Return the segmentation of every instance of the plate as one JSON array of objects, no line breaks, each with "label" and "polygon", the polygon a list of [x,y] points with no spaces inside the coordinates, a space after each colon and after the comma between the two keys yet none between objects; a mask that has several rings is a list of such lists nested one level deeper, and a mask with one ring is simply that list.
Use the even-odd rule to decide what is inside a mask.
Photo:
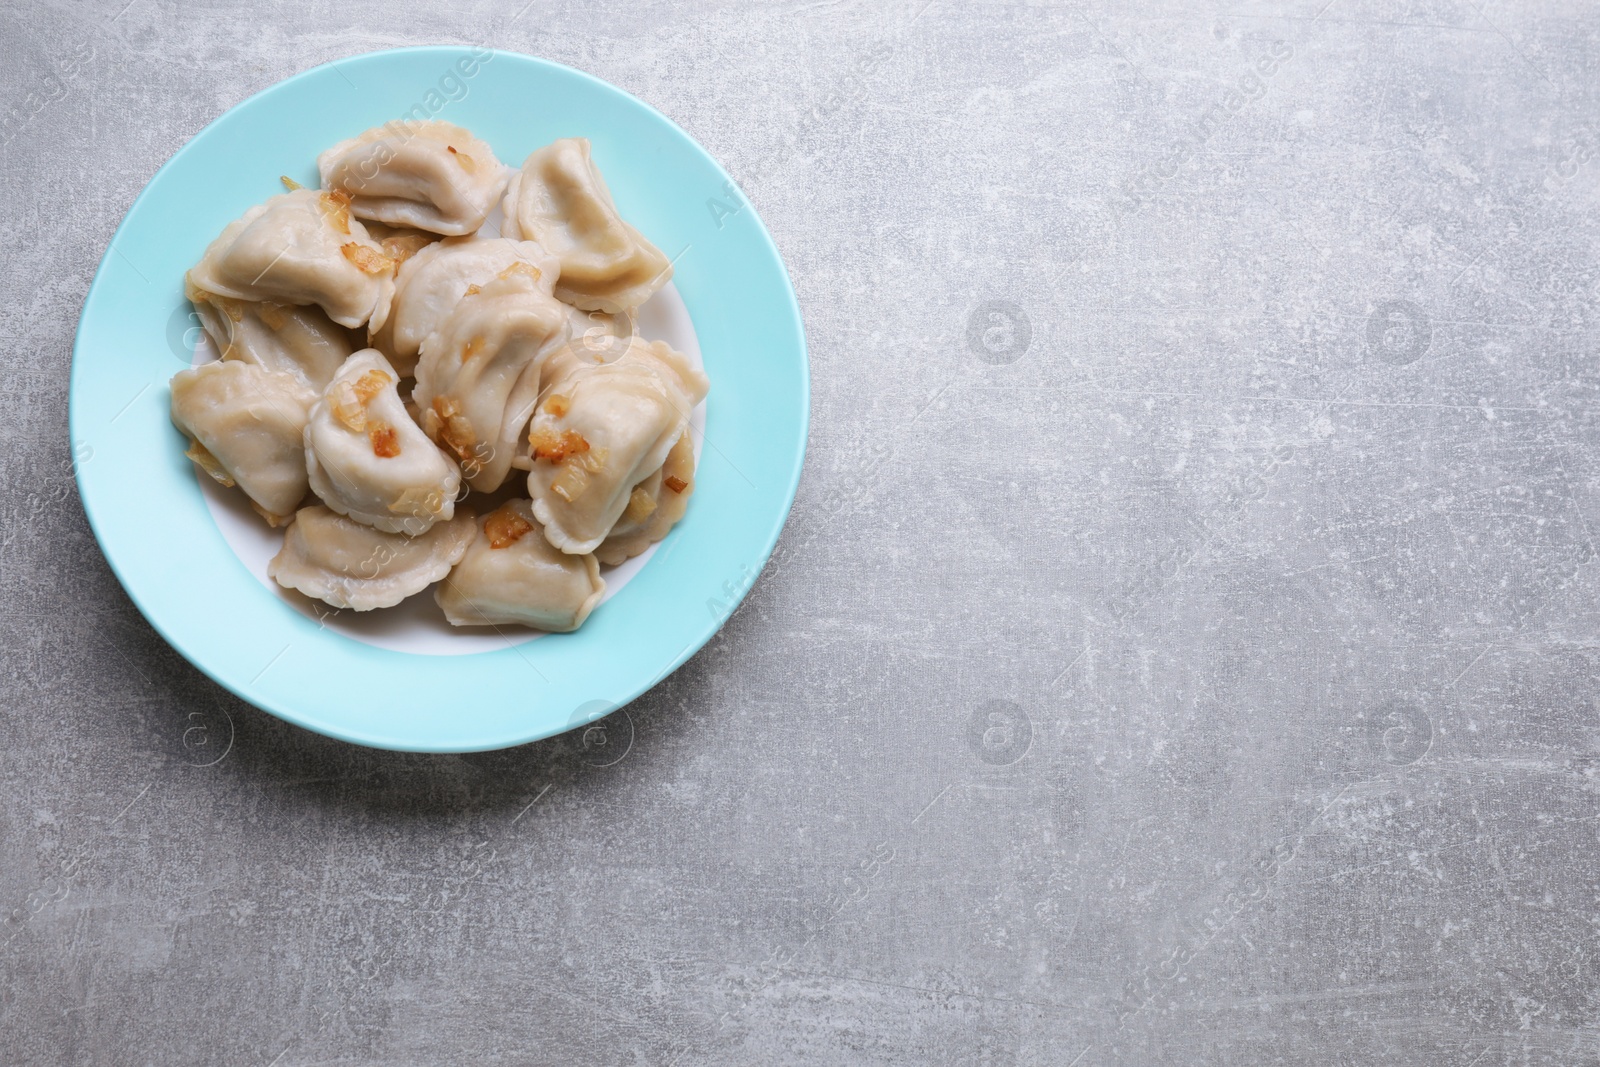
[{"label": "plate", "polygon": [[[119,580],[144,616],[187,660],[243,699],[292,723],[354,743],[402,751],[457,752],[501,748],[537,740],[595,721],[648,690],[705,644],[738,605],[769,557],[793,500],[803,462],[809,411],[809,374],[799,310],[781,259],[755,212],[719,165],[676,125],[631,95],[581,72],[528,56],[477,48],[431,47],[372,52],[305,71],[242,102],[208,126],[156,173],[114,235],[88,293],[74,346],[69,428],[79,489],[92,529]],[[331,613],[264,582],[260,532],[229,511],[236,502],[203,487],[168,414],[170,376],[206,355],[181,287],[184,273],[228,222],[281,189],[280,174],[315,186],[315,156],[325,147],[388,120],[440,118],[472,129],[509,165],[560,136],[585,136],[623,216],[675,260],[674,283],[641,311],[641,331],[698,352],[713,386],[695,433],[700,458],[694,496],[685,518],[642,564],[608,576],[609,598],[574,634],[441,630],[436,619]]]}]

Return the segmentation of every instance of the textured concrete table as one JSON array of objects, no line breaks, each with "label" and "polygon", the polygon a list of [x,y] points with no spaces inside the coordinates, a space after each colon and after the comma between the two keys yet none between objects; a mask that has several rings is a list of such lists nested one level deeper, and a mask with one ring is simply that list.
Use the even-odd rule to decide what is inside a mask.
[{"label": "textured concrete table", "polygon": [[[0,248],[4,477],[0,497],[0,912],[0,1059],[9,1064],[1454,1064],[1600,1063],[1600,716],[1596,715],[1597,281],[1600,20],[1593,5],[1467,0],[1049,6],[830,2],[718,7],[288,3],[259,22],[232,4],[22,2],[0,11]],[[172,652],[134,610],[99,555],[66,473],[69,345],[89,277],[129,203],[161,163],[226,107],[302,68],[362,50],[420,42],[480,43],[547,56],[615,82],[673,117],[735,173],[788,259],[812,344],[814,419],[806,478],[774,564],[720,636],[673,677],[591,734],[478,757],[422,758],[362,750],[297,731],[229,697]]]}]

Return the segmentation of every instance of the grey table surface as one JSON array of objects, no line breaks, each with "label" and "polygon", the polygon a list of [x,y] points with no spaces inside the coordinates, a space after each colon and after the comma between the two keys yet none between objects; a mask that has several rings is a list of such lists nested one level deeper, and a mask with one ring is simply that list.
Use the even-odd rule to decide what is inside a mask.
[{"label": "grey table surface", "polygon": [[[286,3],[262,13],[219,2],[22,3],[1,10],[0,317],[4,484],[0,491],[0,1061],[21,1064],[1544,1064],[1600,1063],[1600,718],[1597,714],[1597,228],[1600,14],[1593,5],[1472,0],[1306,0],[1044,6],[916,0],[767,4]],[[235,700],[186,663],[143,621],[103,562],[66,472],[68,354],[85,289],[117,223],[158,166],[227,107],[301,69],[362,51],[422,42],[485,44],[553,58],[609,80],[667,113],[735,174],[787,259],[809,332],[814,412],[806,474],[774,564],[707,648],[599,731],[491,754],[431,758],[364,750],[302,732]]]}]

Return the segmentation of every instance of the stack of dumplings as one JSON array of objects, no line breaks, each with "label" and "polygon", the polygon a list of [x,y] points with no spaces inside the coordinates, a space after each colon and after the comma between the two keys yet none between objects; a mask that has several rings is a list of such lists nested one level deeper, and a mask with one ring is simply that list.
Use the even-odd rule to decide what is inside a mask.
[{"label": "stack of dumplings", "polygon": [[[685,355],[636,334],[636,311],[672,278],[670,260],[619,215],[584,139],[564,139],[539,149],[514,171],[468,130],[440,121],[395,121],[335,145],[317,159],[322,188],[288,187],[225,228],[186,277],[186,293],[221,359],[179,372],[171,382],[171,419],[188,440],[187,456],[219,484],[241,490],[262,520],[285,536],[267,571],[277,583],[340,609],[389,608],[435,584],[434,600],[454,627],[518,625],[558,633],[578,629],[605,595],[600,567],[621,564],[662,539],[684,515],[696,478],[689,415],[708,393],[708,379]],[[490,221],[498,202],[505,224]]]}]

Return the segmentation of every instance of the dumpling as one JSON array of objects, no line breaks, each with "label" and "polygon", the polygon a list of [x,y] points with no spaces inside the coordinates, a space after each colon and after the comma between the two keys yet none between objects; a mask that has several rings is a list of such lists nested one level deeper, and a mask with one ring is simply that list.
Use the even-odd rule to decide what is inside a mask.
[{"label": "dumpling", "polygon": [[377,350],[366,349],[351,356],[313,407],[304,432],[310,489],[332,510],[383,531],[420,535],[437,521],[451,519],[461,479],[459,470],[414,424],[398,394],[396,372]]},{"label": "dumpling", "polygon": [[355,216],[451,236],[471,234],[481,227],[509,178],[509,169],[495,157],[490,146],[466,130],[443,121],[412,121],[396,120],[334,145],[317,158],[323,188],[348,193]]},{"label": "dumpling", "polygon": [[303,436],[311,406],[317,394],[293,376],[270,372],[255,364],[232,360],[208,363],[178,372],[171,381],[171,419],[192,443],[187,455],[222,486],[238,486],[248,495],[257,511],[274,527],[287,522],[306,494],[308,483]]},{"label": "dumpling", "polygon": [[603,179],[591,159],[588,139],[572,138],[557,141],[532,153],[510,181],[503,204],[506,236],[535,240],[560,260],[561,268],[555,296],[580,308],[615,313],[637,308],[672,278],[672,265],[664,254],[620,217]]},{"label": "dumpling", "polygon": [[509,268],[520,264],[530,269],[530,276],[547,296],[551,293],[560,269],[560,263],[534,242],[495,238],[451,238],[427,246],[403,263],[396,275],[394,299],[390,315],[380,330],[373,332],[370,343],[387,353],[396,369],[409,376],[414,370],[421,343],[439,327],[471,287],[484,285]]},{"label": "dumpling", "polygon": [[551,543],[566,553],[593,553],[627,509],[633,488],[662,466],[671,448],[687,429],[691,411],[710,389],[704,374],[664,342],[647,342],[635,337],[615,360],[599,362],[568,347],[558,350],[546,363],[543,388],[528,436],[533,458],[527,482],[535,513]]},{"label": "dumpling", "polygon": [[321,306],[332,320],[346,327],[381,326],[388,312],[393,290],[393,261],[351,215],[347,195],[300,188],[268,199],[225,228],[188,275],[189,282],[200,290],[238,299]]},{"label": "dumpling", "polygon": [[450,623],[457,626],[513,624],[551,632],[569,632],[578,629],[603,597],[605,587],[595,555],[570,555],[556,550],[540,533],[528,500],[516,499],[506,503],[485,518],[466,553],[433,595]]},{"label": "dumpling", "polygon": [[418,537],[382,532],[317,505],[298,510],[286,533],[284,545],[268,564],[267,574],[280,584],[337,607],[364,611],[393,606],[445,576],[469,548],[478,524],[466,509],[449,521],[440,522]]},{"label": "dumpling", "polygon": [[695,457],[690,434],[684,433],[669,451],[664,465],[631,491],[627,507],[605,540],[594,552],[598,560],[605,565],[617,565],[643,552],[651,545],[662,540],[685,513],[694,488]]},{"label": "dumpling", "polygon": [[548,295],[536,268],[520,261],[476,291],[469,290],[439,328],[423,342],[413,394],[424,433],[457,459],[471,488],[489,493],[504,483],[539,394],[541,373],[546,357],[566,340],[567,317],[560,304]]},{"label": "dumpling", "polygon": [[205,292],[189,285],[186,290],[203,327],[225,360],[241,360],[274,372],[290,374],[319,394],[354,349],[344,328],[334,324],[320,308],[267,302],[242,301]]}]

